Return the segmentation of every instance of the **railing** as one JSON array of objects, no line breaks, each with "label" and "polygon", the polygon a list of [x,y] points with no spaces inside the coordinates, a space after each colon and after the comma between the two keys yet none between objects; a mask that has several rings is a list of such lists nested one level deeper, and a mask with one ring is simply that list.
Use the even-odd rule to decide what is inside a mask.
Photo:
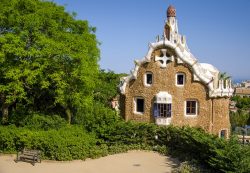
[{"label": "railing", "polygon": [[209,92],[210,97],[218,97],[216,96],[222,97],[226,97],[224,96],[228,97],[233,95],[234,89],[232,87],[232,83],[230,79],[222,80],[222,79],[218,81],[218,87],[213,90]]},{"label": "railing", "polygon": [[238,138],[241,143],[246,144],[250,144],[250,136],[238,135]]},{"label": "railing", "polygon": [[155,119],[155,123],[158,125],[170,125],[171,121],[171,118],[169,117],[156,117]]}]

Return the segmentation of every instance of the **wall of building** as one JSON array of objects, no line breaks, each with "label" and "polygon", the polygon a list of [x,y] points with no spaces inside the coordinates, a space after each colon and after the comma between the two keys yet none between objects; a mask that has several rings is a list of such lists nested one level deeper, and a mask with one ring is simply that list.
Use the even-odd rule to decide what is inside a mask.
[{"label": "wall of building", "polygon": [[234,95],[242,97],[250,97],[250,88],[247,88],[241,87],[239,88],[235,88],[235,90]]},{"label": "wall of building", "polygon": [[[212,103],[210,98],[208,98],[207,92],[207,87],[199,82],[194,82],[192,78],[192,73],[186,65],[182,64],[177,64],[176,61],[168,63],[167,68],[161,68],[159,64],[161,62],[154,62],[155,55],[160,55],[160,51],[159,49],[152,53],[151,63],[146,63],[141,66],[138,72],[137,79],[130,82],[126,89],[124,110],[123,112],[126,120],[133,120],[145,122],[154,122],[152,106],[154,102],[154,97],[158,92],[162,91],[166,91],[172,95],[172,124],[180,126],[186,125],[202,127],[204,129],[211,132],[211,125]],[[198,102],[198,115],[195,117],[188,117],[184,116],[185,102],[188,99],[196,99]],[[143,115],[135,114],[134,112],[135,108],[134,99],[136,97],[143,97],[145,101],[145,110]],[[176,74],[180,72],[184,73],[186,77],[184,87],[176,87]],[[153,72],[153,85],[149,87],[144,85],[144,76],[146,72]]]},{"label": "wall of building", "polygon": [[220,131],[223,130],[227,130],[227,135],[231,134],[230,133],[230,127],[229,110],[229,99],[227,98],[217,98],[212,100],[213,104],[212,125],[212,132],[217,135],[219,135]]},{"label": "wall of building", "polygon": [[[167,68],[161,68],[159,62],[155,62],[154,59],[155,55],[160,55],[160,51],[159,49],[152,53],[151,62],[145,64],[141,66],[138,72],[137,79],[130,82],[127,86],[125,96],[122,96],[120,106],[121,104],[121,112],[125,119],[126,120],[134,120],[144,122],[154,122],[153,111],[153,104],[155,100],[155,95],[161,91],[165,91],[172,95],[172,116],[171,123],[178,126],[188,125],[202,128],[207,131],[214,134],[219,135],[221,130],[227,130],[227,136],[230,132],[229,109],[229,98],[216,98],[212,99],[208,97],[208,91],[206,86],[199,82],[193,81],[192,73],[188,66],[184,64],[177,64],[176,59],[172,62],[168,63]],[[198,101],[198,115],[189,117],[184,115],[185,113],[185,101],[189,99],[194,99]],[[134,97],[143,97],[145,102],[144,113],[142,114],[136,114],[135,111]],[[176,74],[181,72],[185,74],[185,82],[184,87],[176,86]],[[145,79],[145,75],[148,71],[153,73],[153,82],[152,86],[145,86],[144,83]],[[175,56],[172,51],[171,54]]]}]

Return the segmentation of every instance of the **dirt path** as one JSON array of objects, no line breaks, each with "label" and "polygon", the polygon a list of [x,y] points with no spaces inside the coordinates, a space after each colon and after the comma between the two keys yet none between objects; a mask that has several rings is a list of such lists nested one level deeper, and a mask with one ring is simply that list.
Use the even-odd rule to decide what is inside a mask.
[{"label": "dirt path", "polygon": [[125,153],[112,155],[93,160],[89,159],[85,161],[81,161],[79,160],[66,162],[50,161],[42,161],[42,163],[38,163],[33,167],[30,163],[22,162],[14,163],[15,155],[0,155],[0,173],[170,173],[172,168],[176,167],[176,161],[168,157],[160,155],[158,153],[143,151],[132,151]]}]

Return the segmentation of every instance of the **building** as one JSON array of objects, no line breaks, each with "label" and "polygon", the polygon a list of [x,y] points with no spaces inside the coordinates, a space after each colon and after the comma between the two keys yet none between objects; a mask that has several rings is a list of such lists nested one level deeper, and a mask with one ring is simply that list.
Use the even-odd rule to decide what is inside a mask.
[{"label": "building", "polygon": [[235,94],[235,96],[246,97],[250,97],[250,81],[248,80],[241,82],[239,85],[235,86],[234,96]]},{"label": "building", "polygon": [[129,76],[121,78],[119,87],[121,95],[120,100],[120,107],[122,116],[127,120],[131,120],[143,122],[154,122],[159,125],[167,125],[172,124],[178,126],[188,125],[203,128],[208,132],[216,134],[220,136],[228,136],[230,128],[229,115],[229,97],[232,96],[233,91],[230,80],[219,80],[219,72],[216,68],[209,64],[199,62],[190,51],[187,45],[185,37],[179,34],[176,16],[176,11],[173,6],[169,6],[167,10],[167,18],[164,29],[164,36],[160,39],[158,38],[155,43],[150,43],[148,52],[142,60],[135,60],[135,67]]},{"label": "building", "polygon": [[242,82],[242,87],[246,88],[250,88],[250,81],[248,80]]},{"label": "building", "polygon": [[250,97],[250,88],[241,87],[239,88],[235,88],[234,96],[235,94],[235,96],[246,97]]}]

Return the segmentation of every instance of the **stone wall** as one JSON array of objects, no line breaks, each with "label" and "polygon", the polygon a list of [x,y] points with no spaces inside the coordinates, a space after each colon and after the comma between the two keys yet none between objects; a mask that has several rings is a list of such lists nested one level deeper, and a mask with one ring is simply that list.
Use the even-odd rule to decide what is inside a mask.
[{"label": "stone wall", "polygon": [[219,135],[220,131],[223,130],[227,130],[227,137],[230,133],[230,127],[229,110],[229,99],[227,98],[216,98],[218,99],[213,99],[213,111],[212,128],[212,132],[217,135]]},{"label": "stone wall", "polygon": [[[160,49],[156,49],[152,54],[151,62],[141,65],[138,72],[137,79],[131,81],[127,86],[125,96],[121,104],[124,109],[120,111],[124,116],[125,120],[134,120],[144,122],[154,122],[153,111],[153,107],[154,99],[155,95],[161,91],[165,91],[172,95],[172,119],[171,121],[173,125],[181,126],[186,125],[202,127],[204,129],[209,132],[214,132],[212,133],[218,134],[218,130],[224,128],[228,128],[228,111],[224,105],[224,104],[228,106],[228,99],[220,98],[222,99],[214,99],[214,103],[216,106],[213,110],[213,106],[212,101],[208,96],[208,90],[206,86],[199,82],[193,81],[192,73],[188,66],[184,64],[177,64],[175,57],[174,61],[175,62],[169,62],[166,68],[161,68],[159,62],[155,62],[154,59],[155,55],[160,55]],[[198,101],[198,115],[194,117],[190,117],[184,116],[185,102],[188,99],[194,99]],[[135,108],[134,99],[136,97],[143,97],[145,102],[144,114],[140,115],[134,112]],[[176,86],[176,74],[181,72],[185,74],[185,82],[183,87],[179,86]],[[145,78],[144,76],[146,72],[153,72],[153,82],[152,86],[145,86],[144,83]],[[168,49],[168,52],[176,57],[172,51]],[[213,117],[214,123],[212,127],[212,119]],[[214,110],[214,118],[212,113]],[[220,117],[223,116],[224,118]]]}]

